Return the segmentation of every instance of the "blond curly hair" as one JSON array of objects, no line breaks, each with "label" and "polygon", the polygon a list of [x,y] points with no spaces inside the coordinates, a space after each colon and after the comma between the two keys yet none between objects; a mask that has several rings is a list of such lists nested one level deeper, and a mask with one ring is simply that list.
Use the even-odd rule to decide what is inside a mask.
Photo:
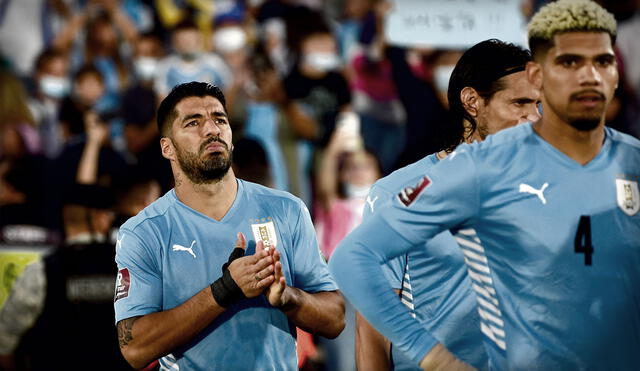
[{"label": "blond curly hair", "polygon": [[548,4],[541,8],[532,18],[528,26],[528,33],[530,48],[535,53],[534,48],[544,45],[553,46],[553,38],[556,34],[575,31],[588,32],[602,32],[610,34],[613,44],[617,35],[617,24],[613,15],[592,0],[559,0]]}]

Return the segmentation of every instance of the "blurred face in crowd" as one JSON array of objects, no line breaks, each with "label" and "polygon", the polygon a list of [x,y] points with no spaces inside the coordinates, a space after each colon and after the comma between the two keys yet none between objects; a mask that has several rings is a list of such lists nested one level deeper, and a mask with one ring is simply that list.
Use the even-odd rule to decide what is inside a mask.
[{"label": "blurred face in crowd", "polygon": [[74,95],[80,102],[87,107],[92,107],[101,98],[105,91],[105,86],[99,75],[92,73],[87,73],[78,77],[78,78],[74,83]]},{"label": "blurred face in crowd", "polygon": [[340,60],[338,56],[336,43],[332,35],[328,33],[317,33],[309,36],[303,41],[301,46],[302,58],[302,71],[312,74],[322,74],[335,69],[340,66]]},{"label": "blurred face in crowd", "polygon": [[193,57],[203,50],[203,42],[201,33],[198,29],[192,28],[186,28],[184,29],[180,29],[175,31],[172,36],[172,44],[175,52],[188,59]]},{"label": "blurred face in crowd", "polygon": [[138,78],[144,81],[149,81],[154,78],[157,70],[158,61],[164,54],[162,43],[158,38],[149,36],[142,36],[135,45],[134,54],[135,52],[134,64],[134,68]]},{"label": "blurred face in crowd", "polygon": [[347,0],[345,4],[344,12],[347,17],[357,19],[363,18],[366,14],[371,8],[371,0]]},{"label": "blurred face in crowd", "polygon": [[618,73],[616,61],[610,37],[607,33],[587,32],[569,32],[554,36],[554,46],[549,49],[540,64],[533,64],[531,70],[535,80],[539,81],[542,86],[545,115],[551,115],[581,131],[589,131],[597,127],[602,121],[607,108],[614,96],[614,92],[618,85]]},{"label": "blurred face in crowd", "polygon": [[111,23],[106,20],[102,20],[97,22],[91,27],[87,42],[89,43],[88,47],[93,49],[99,54],[109,55],[118,52],[118,38],[116,30]]},{"label": "blurred face in crowd", "polygon": [[477,114],[476,118],[477,126],[477,133],[483,141],[488,134],[493,134],[503,129],[527,122],[534,122],[538,120],[540,116],[537,106],[540,98],[540,91],[527,78],[526,72],[522,71],[502,77],[499,81],[505,88],[494,93],[487,101],[480,97],[477,106]]},{"label": "blurred face in crowd", "polygon": [[36,71],[35,78],[38,83],[38,86],[41,93],[50,98],[59,99],[65,96],[70,91],[70,85],[68,75],[69,64],[66,58],[59,56],[54,56],[44,61],[40,68]]},{"label": "blurred face in crowd", "polygon": [[347,193],[349,193],[349,187],[362,188],[368,188],[381,176],[376,159],[371,153],[363,150],[358,150],[358,151],[347,153],[345,156],[343,165],[340,174],[340,181],[346,185]]},{"label": "blurred face in crowd", "polygon": [[[225,109],[217,98],[210,96],[204,97],[189,97],[182,100],[176,105],[175,110],[177,114],[171,128],[171,138],[161,138],[164,156],[171,160],[176,160],[183,173],[195,184],[202,184],[220,180],[228,171],[232,162],[232,134]],[[172,146],[175,152],[170,151]]]}]

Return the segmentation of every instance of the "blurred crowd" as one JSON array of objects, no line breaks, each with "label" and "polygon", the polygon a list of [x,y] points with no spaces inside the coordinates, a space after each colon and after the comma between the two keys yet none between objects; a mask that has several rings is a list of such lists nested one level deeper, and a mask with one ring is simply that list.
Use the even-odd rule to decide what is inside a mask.
[{"label": "blurred crowd", "polygon": [[[73,236],[72,222],[85,216],[72,203],[95,210],[101,207],[79,201],[77,184],[98,186],[110,193],[100,197],[109,213],[102,224],[94,223],[88,232],[102,242],[114,242],[111,231],[174,186],[169,161],[161,156],[155,113],[158,102],[177,84],[195,80],[219,85],[225,94],[234,137],[234,170],[238,177],[292,193],[301,198],[312,211],[322,252],[328,260],[337,243],[359,222],[369,187],[380,177],[441,149],[443,126],[447,124],[447,88],[451,70],[464,50],[398,47],[385,42],[385,19],[391,4],[379,0],[0,0],[0,241],[9,244],[59,244]],[[608,126],[640,137],[640,45],[633,37],[640,34],[640,0],[599,1],[618,17],[617,55],[621,81],[607,115]],[[349,369],[353,354],[324,359],[328,369]],[[312,361],[331,351],[332,344],[323,345],[319,354],[312,344],[299,347]],[[525,19],[546,1],[522,1]],[[353,339],[348,327],[344,337]]]}]

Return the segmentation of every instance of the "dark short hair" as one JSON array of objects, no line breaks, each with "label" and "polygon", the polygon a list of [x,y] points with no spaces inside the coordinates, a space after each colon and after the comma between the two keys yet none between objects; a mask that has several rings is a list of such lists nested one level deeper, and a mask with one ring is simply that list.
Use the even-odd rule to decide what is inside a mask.
[{"label": "dark short hair", "polygon": [[92,75],[98,79],[103,85],[105,84],[103,75],[97,68],[95,65],[90,63],[84,65],[75,72],[73,79],[74,83],[85,78],[90,75]]},{"label": "dark short hair", "polygon": [[[489,101],[495,93],[506,88],[502,78],[513,73],[524,71],[527,63],[532,60],[530,52],[518,46],[495,39],[489,39],[476,44],[465,52],[459,60],[452,73],[448,88],[449,113],[450,121],[443,133],[444,144],[443,149],[450,151],[475,132],[477,123],[464,107],[460,95],[461,91],[466,87],[474,88],[482,98]],[[471,124],[471,128],[465,128],[464,119]]]},{"label": "dark short hair", "polygon": [[205,82],[199,82],[193,81],[175,86],[167,96],[162,101],[158,109],[157,118],[157,122],[159,133],[163,136],[168,136],[168,130],[166,133],[165,131],[168,125],[174,120],[176,115],[175,108],[179,102],[188,97],[201,97],[210,96],[216,98],[222,105],[226,112],[226,102],[223,94],[219,87]]},{"label": "dark short hair", "polygon": [[41,71],[45,66],[48,63],[54,59],[59,58],[67,60],[67,55],[63,52],[57,49],[53,48],[47,48],[40,53],[35,60],[34,65],[36,71]]}]

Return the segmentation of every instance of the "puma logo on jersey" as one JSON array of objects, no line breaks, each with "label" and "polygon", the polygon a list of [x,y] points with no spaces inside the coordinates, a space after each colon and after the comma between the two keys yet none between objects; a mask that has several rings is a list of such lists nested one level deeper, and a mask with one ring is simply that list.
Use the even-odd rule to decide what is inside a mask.
[{"label": "puma logo on jersey", "polygon": [[528,193],[536,195],[540,200],[542,204],[546,204],[546,200],[544,196],[544,192],[548,186],[549,184],[545,182],[542,187],[538,190],[527,184],[521,183],[519,187],[519,192],[522,193]]},{"label": "puma logo on jersey", "polygon": [[371,196],[367,196],[366,201],[370,208],[372,214],[374,211],[374,205],[378,198],[378,196],[374,197],[376,198],[371,199]]},{"label": "puma logo on jersey", "polygon": [[196,256],[195,253],[193,251],[193,246],[196,242],[194,239],[189,248],[182,246],[183,245],[174,244],[172,248],[173,251],[185,251],[191,254],[195,260]]}]

